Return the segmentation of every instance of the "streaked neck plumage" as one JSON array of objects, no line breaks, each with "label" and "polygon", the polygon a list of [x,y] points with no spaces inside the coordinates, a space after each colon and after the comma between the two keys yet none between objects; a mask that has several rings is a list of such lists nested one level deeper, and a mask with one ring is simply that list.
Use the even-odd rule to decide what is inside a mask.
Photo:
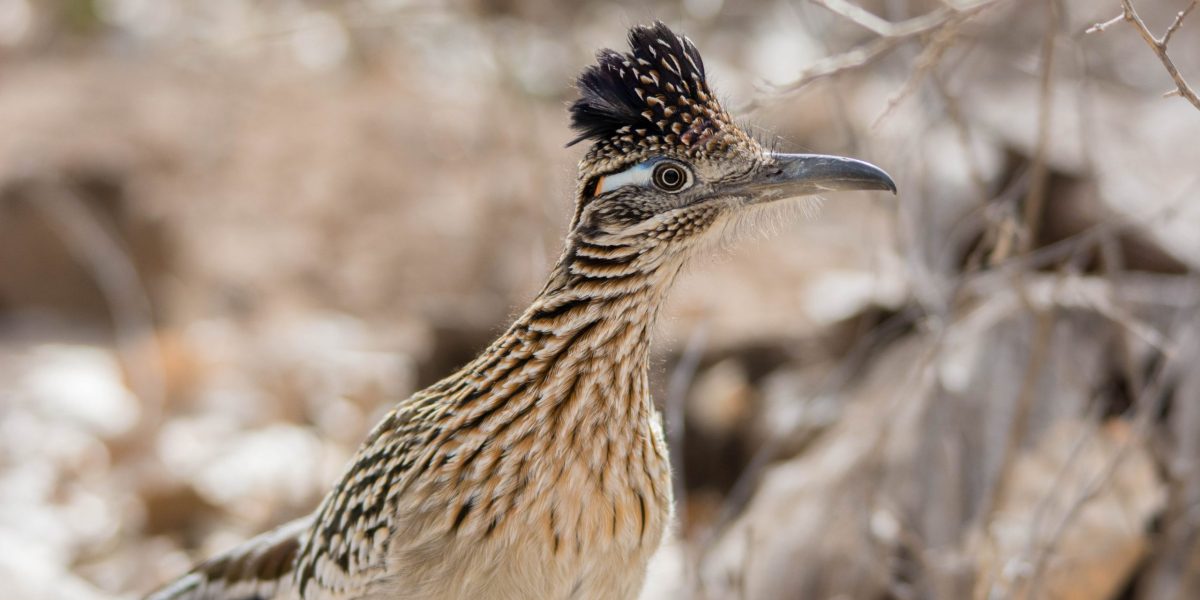
[{"label": "streaked neck plumage", "polygon": [[[350,572],[379,560],[372,555],[352,556],[351,549],[319,527],[333,516],[356,509],[361,527],[368,530],[392,510],[424,524],[419,531],[429,539],[490,540],[534,536],[550,558],[587,553],[580,540],[610,540],[632,556],[657,547],[670,505],[669,471],[657,421],[650,398],[648,374],[650,336],[661,303],[680,266],[673,257],[625,245],[588,243],[573,234],[541,293],[498,339],[464,368],[397,406],[373,431],[359,453],[361,481],[370,482],[375,471],[388,481],[385,494],[374,496],[356,479],[326,499],[301,554],[298,585],[303,589],[324,554],[346,563]],[[408,469],[390,470],[375,460],[418,438],[423,440]],[[351,508],[359,497],[369,498],[356,508]]]},{"label": "streaked neck plumage", "polygon": [[588,419],[645,418],[649,400],[647,377],[650,338],[660,308],[682,262],[650,248],[611,242],[597,243],[574,233],[542,290],[529,307],[491,347],[464,369],[467,378],[483,388],[499,384],[538,386],[537,392],[524,394],[529,402],[541,401],[557,410],[550,423],[568,432]]}]

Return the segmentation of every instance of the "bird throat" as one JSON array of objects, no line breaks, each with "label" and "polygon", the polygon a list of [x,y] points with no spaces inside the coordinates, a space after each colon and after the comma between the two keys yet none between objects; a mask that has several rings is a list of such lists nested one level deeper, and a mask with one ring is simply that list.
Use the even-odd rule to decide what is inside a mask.
[{"label": "bird throat", "polygon": [[470,390],[459,393],[455,412],[463,427],[493,432],[493,445],[526,443],[530,440],[507,439],[536,429],[538,436],[569,440],[575,451],[589,454],[588,444],[610,436],[644,432],[654,414],[648,384],[650,336],[662,303],[680,266],[630,246],[601,246],[575,240],[570,243],[539,296],[499,339],[451,380],[470,383]]}]

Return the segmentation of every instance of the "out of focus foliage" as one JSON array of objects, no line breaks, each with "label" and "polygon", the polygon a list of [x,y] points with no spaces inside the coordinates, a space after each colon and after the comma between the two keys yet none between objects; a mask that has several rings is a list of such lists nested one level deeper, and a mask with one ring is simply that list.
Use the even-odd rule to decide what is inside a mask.
[{"label": "out of focus foliage", "polygon": [[[703,51],[717,90],[766,142],[786,150],[850,154],[884,165],[901,185],[895,202],[848,194],[749,235],[711,263],[696,265],[676,291],[661,328],[655,375],[677,461],[680,528],[654,564],[645,598],[1200,598],[1200,278],[1200,112],[1178,97],[1157,55],[1125,20],[1084,33],[1122,13],[1117,0],[839,1],[788,0],[633,2],[350,0],[0,0],[0,588],[7,599],[93,599],[136,596],[186,569],[191,562],[312,509],[371,424],[387,407],[471,358],[538,289],[566,226],[580,148],[563,149],[572,79],[600,46],[621,47],[627,26],[659,18],[689,34]],[[1181,73],[1200,82],[1199,13],[1174,31],[1169,51]],[[1136,9],[1159,36],[1187,0],[1141,0]]]}]

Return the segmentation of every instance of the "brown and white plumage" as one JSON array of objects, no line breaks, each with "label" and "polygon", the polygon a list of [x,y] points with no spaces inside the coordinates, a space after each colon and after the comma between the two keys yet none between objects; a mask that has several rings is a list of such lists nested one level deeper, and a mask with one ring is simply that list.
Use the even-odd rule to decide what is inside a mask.
[{"label": "brown and white plumage", "polygon": [[604,50],[579,79],[581,97],[571,108],[573,128],[593,144],[581,164],[576,208],[563,253],[538,297],[501,337],[463,369],[397,405],[369,435],[342,478],[313,515],[255,539],[203,564],[150,598],[154,600],[317,599],[379,598],[616,599],[637,597],[649,561],[671,518],[670,473],[658,415],[651,402],[648,380],[649,343],[657,312],[677,273],[702,243],[748,207],[790,196],[840,189],[895,189],[885,173],[865,163],[829,156],[771,154],[735,126],[710,91],[700,55],[692,43],[660,23],[630,31],[631,53]]}]

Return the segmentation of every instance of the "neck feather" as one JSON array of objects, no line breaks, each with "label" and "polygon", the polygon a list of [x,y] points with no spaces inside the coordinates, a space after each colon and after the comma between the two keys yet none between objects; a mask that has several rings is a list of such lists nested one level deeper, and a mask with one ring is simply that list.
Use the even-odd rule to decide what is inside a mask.
[{"label": "neck feather", "polygon": [[478,427],[491,420],[495,426],[509,424],[517,417],[532,417],[546,427],[555,427],[571,433],[584,426],[611,426],[613,419],[645,420],[649,418],[648,366],[650,337],[661,304],[680,266],[650,250],[618,245],[599,245],[572,240],[551,274],[548,283],[526,311],[486,351],[451,380],[458,389],[443,389],[445,395],[458,397],[459,414],[465,425]]},{"label": "neck feather", "polygon": [[[495,493],[460,506],[461,498],[436,496],[434,504],[449,506],[455,515],[452,528],[475,528],[487,537],[503,518],[503,508],[516,502],[516,496],[549,493],[556,480],[537,476],[535,466],[552,460],[561,475],[565,456],[584,467],[600,490],[635,490],[644,508],[647,498],[664,504],[670,492],[659,480],[665,478],[663,451],[647,429],[656,427],[648,382],[650,334],[660,305],[680,265],[628,247],[571,243],[552,273],[546,287],[504,335],[461,371],[413,397],[403,408],[421,422],[436,422],[418,464],[406,476],[415,481],[435,469],[446,473],[429,481],[473,482]],[[438,492],[453,495],[453,485]],[[389,431],[394,425],[385,423],[379,431]]]}]

